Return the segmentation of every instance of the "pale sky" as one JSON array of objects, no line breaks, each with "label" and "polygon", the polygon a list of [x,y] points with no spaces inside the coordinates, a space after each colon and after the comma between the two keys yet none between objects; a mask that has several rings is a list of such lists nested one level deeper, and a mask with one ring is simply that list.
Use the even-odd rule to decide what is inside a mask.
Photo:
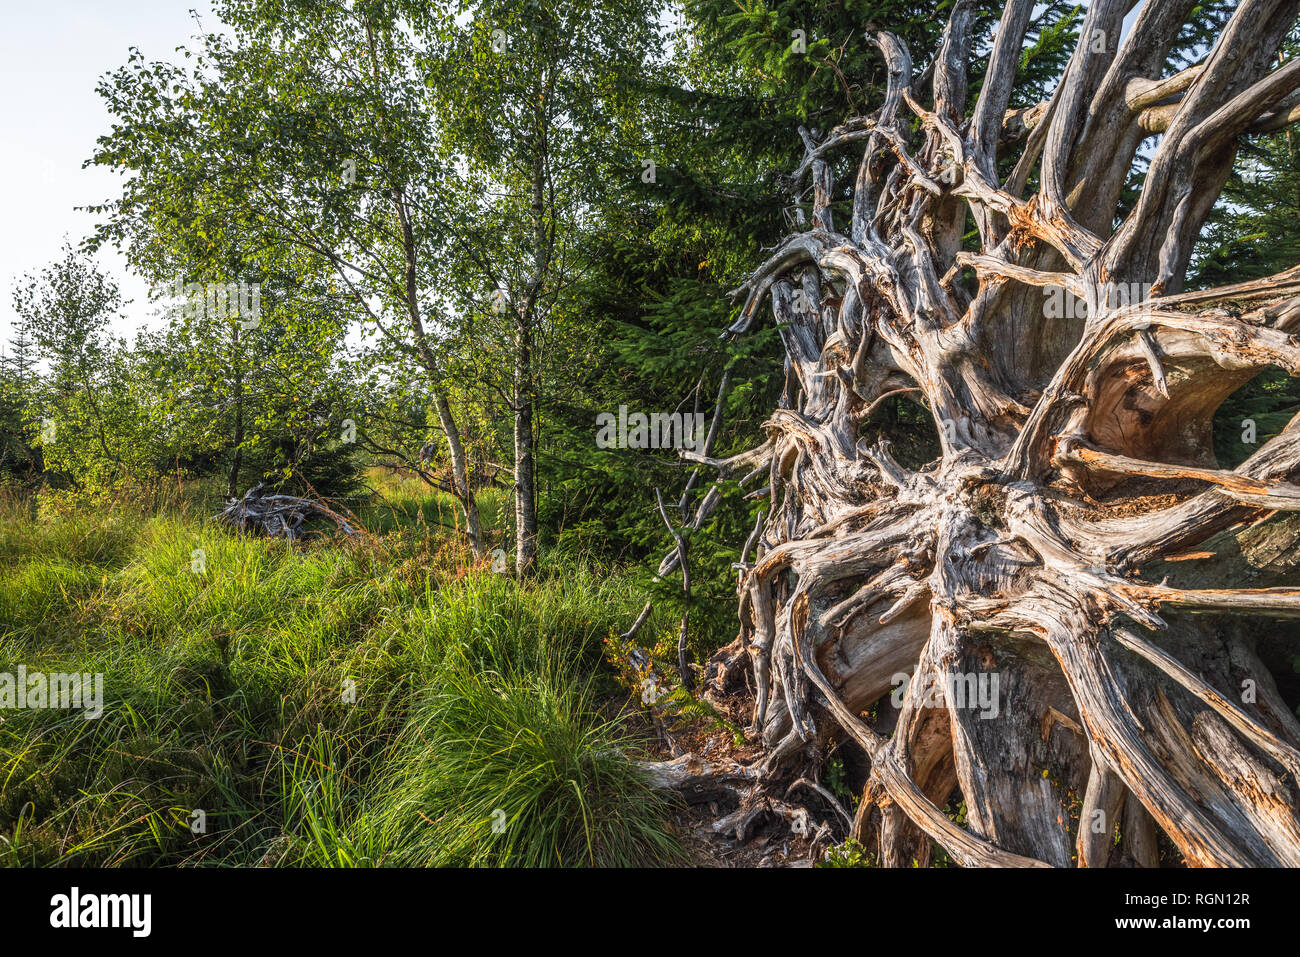
[{"label": "pale sky", "polygon": [[[8,341],[14,317],[10,292],[16,278],[57,258],[65,235],[75,243],[91,233],[95,218],[74,208],[102,202],[117,195],[119,176],[101,168],[82,169],[80,164],[91,156],[97,136],[108,131],[110,119],[94,89],[99,77],[126,62],[129,46],[137,46],[147,59],[174,59],[173,50],[199,31],[189,11],[198,9],[209,29],[215,26],[207,0],[4,0],[0,45],[0,88],[5,91],[0,117],[0,299],[0,345]],[[100,265],[117,280],[126,298],[135,300],[114,330],[132,340],[136,327],[148,320],[147,284],[128,273],[125,261],[112,250],[101,253]]]}]

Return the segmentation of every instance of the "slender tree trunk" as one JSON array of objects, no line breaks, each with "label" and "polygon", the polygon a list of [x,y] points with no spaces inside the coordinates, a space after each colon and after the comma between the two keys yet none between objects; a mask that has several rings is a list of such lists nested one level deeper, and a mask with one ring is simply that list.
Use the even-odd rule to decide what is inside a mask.
[{"label": "slender tree trunk", "polygon": [[82,384],[93,413],[97,436],[101,450],[107,460],[114,463],[118,472],[122,471],[121,459],[111,451],[107,443],[107,438],[104,425],[104,418],[98,401],[95,397],[94,387],[87,372],[83,378]]},{"label": "slender tree trunk", "polygon": [[469,479],[469,471],[458,425],[441,383],[442,368],[428,340],[421,315],[417,277],[418,250],[401,189],[393,188],[391,198],[399,223],[405,260],[404,293],[408,321],[417,354],[428,376],[441,426],[447,439],[453,475],[453,483],[465,514],[467,531],[474,553],[480,557],[485,554],[485,547],[475,494]]},{"label": "slender tree trunk", "polygon": [[537,554],[538,521],[536,507],[534,436],[534,410],[535,391],[532,354],[532,330],[529,322],[522,320],[517,325],[516,360],[514,374],[514,460],[515,470],[514,497],[516,532],[516,574],[522,577],[533,572]]},{"label": "slender tree trunk", "polygon": [[[708,665],[707,693],[722,708],[745,707],[762,759],[750,765],[696,757],[652,772],[669,787],[710,777],[742,802],[726,826],[750,834],[755,814],[791,818],[790,789],[818,777],[830,748],[855,744],[871,767],[851,829],[889,865],[927,860],[931,841],[962,865],[1106,867],[1115,838],[1127,859],[1152,864],[1158,827],[1191,865],[1300,865],[1300,724],[1257,652],[1245,616],[1300,617],[1300,588],[1279,587],[1290,567],[1268,565],[1300,540],[1300,415],[1233,471],[1214,463],[1212,416],[1226,397],[1269,365],[1300,375],[1300,268],[1215,290],[1181,291],[1194,243],[1232,166],[1239,135],[1281,128],[1294,119],[1300,64],[1269,70],[1300,0],[1242,0],[1204,63],[1168,78],[1160,74],[1194,0],[1145,4],[1120,45],[1128,1],[1092,0],[1069,68],[1050,101],[1028,110],[1007,110],[1035,0],[1008,0],[973,108],[966,112],[975,4],[957,0],[934,63],[930,98],[914,87],[911,54],[892,33],[876,35],[890,75],[882,107],[824,132],[801,129],[807,157],[789,180],[793,203],[812,184],[811,228],[788,237],[742,287],[745,308],[729,334],[743,335],[769,301],[797,386],[767,420],[763,445],[722,459],[686,452],[764,499],[754,557],[739,564],[739,636]],[[920,394],[933,416],[940,457],[912,470],[860,434],[881,402],[904,391]],[[1119,208],[1139,144],[1159,134],[1136,204]],[[861,149],[852,189],[836,188],[833,156]],[[1063,289],[1086,302],[1086,317],[1054,310]],[[808,808],[842,821],[843,810],[816,791]],[[1028,200],[1020,197],[1035,168],[1042,188]],[[968,216],[976,223],[977,245],[962,249]],[[837,227],[831,204],[842,200],[851,221]],[[998,151],[1020,157],[1004,181]],[[943,810],[965,802],[964,824]]]},{"label": "slender tree trunk", "polygon": [[434,389],[435,405],[441,426],[447,439],[454,486],[463,508],[466,520],[466,530],[476,555],[482,556],[485,552],[483,533],[476,498],[470,482],[467,462],[458,427],[445,394],[436,385]]},{"label": "slender tree trunk", "polygon": [[233,338],[235,364],[234,379],[234,407],[235,419],[232,439],[234,448],[227,481],[227,498],[231,500],[239,499],[240,494],[238,486],[242,463],[242,444],[244,440],[244,411],[243,362],[239,350],[240,339],[237,327],[232,334]]},{"label": "slender tree trunk", "polygon": [[551,269],[554,240],[555,200],[548,173],[550,116],[549,105],[554,77],[550,73],[539,97],[534,131],[535,147],[531,172],[533,243],[533,272],[516,311],[514,389],[513,399],[514,409],[516,555],[516,574],[521,577],[533,572],[536,561],[538,529],[535,449],[536,383],[534,361],[534,334],[537,326],[538,304]]},{"label": "slender tree trunk", "polygon": [[235,410],[235,422],[232,438],[234,449],[228,473],[227,488],[227,498],[233,499],[239,497],[239,479],[242,466],[243,418],[242,402],[237,402]]},{"label": "slender tree trunk", "polygon": [[[469,471],[457,422],[442,386],[443,370],[430,345],[422,318],[419,299],[418,269],[419,253],[404,192],[400,186],[393,186],[389,195],[399,225],[404,263],[402,296],[405,302],[408,323],[417,355],[429,378],[441,427],[447,439],[454,487],[466,518],[466,531],[476,556],[482,557],[486,551],[476,499],[469,478]],[[380,62],[374,25],[370,17],[366,15],[365,22],[372,72],[377,84],[383,74]]]}]

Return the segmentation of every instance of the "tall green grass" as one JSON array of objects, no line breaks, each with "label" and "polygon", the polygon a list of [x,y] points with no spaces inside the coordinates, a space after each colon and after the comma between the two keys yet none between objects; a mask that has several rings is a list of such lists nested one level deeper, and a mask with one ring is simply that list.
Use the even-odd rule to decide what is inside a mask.
[{"label": "tall green grass", "polygon": [[[491,572],[443,534],[398,521],[389,533],[296,545],[233,535],[181,510],[157,517],[105,509],[50,516],[11,501],[0,508],[0,671],[91,672],[105,675],[104,715],[87,721],[80,711],[0,710],[0,862],[12,865],[555,865],[663,863],[678,854],[662,802],[645,787],[632,764],[638,743],[629,737],[609,673],[601,663],[602,642],[636,615],[641,597],[626,575],[574,559],[544,565],[537,579],[522,584]],[[499,807],[509,822],[500,835],[490,826]]]},{"label": "tall green grass", "polygon": [[559,661],[541,670],[482,671],[464,659],[446,669],[435,690],[416,710],[405,731],[392,771],[357,822],[355,845],[374,859],[405,865],[518,866],[632,866],[679,861],[681,848],[665,829],[669,808],[663,797],[648,786],[630,761],[629,746],[613,720],[597,714],[590,687],[575,681],[571,667]]},{"label": "tall green grass", "polygon": [[[375,495],[368,504],[360,509],[359,520],[372,533],[383,534],[402,528],[416,527],[449,530],[464,529],[463,508],[453,496],[433,489],[418,476],[375,466],[366,472],[366,483]],[[509,512],[509,490],[488,486],[478,490],[475,497],[482,524],[495,545],[501,543]]]}]

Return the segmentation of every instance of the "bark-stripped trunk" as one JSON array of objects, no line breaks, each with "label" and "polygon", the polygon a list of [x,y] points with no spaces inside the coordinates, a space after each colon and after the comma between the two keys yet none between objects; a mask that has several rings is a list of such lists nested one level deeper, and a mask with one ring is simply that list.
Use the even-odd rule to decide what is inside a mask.
[{"label": "bark-stripped trunk", "polygon": [[[978,97],[966,113],[973,5],[960,0],[949,19],[928,92],[914,87],[911,55],[890,32],[875,37],[890,69],[884,105],[824,133],[800,129],[808,154],[790,181],[793,194],[813,186],[812,227],[787,238],[742,287],[746,304],[729,334],[744,334],[770,301],[794,384],[768,421],[762,446],[726,459],[689,455],[760,492],[767,505],[739,567],[740,636],[709,663],[708,686],[716,697],[753,687],[752,731],[764,749],[757,765],[714,767],[713,777],[746,798],[783,796],[793,780],[812,778],[832,742],[849,738],[865,751],[871,768],[852,829],[889,865],[928,861],[933,840],[961,865],[1103,866],[1118,859],[1154,865],[1158,827],[1191,865],[1300,865],[1300,726],[1241,626],[1246,616],[1300,617],[1300,588],[1262,587],[1241,555],[1261,534],[1291,548],[1300,532],[1285,516],[1300,506],[1300,417],[1233,471],[1217,468],[1211,446],[1211,418],[1225,397],[1270,364],[1300,375],[1300,269],[1223,289],[1182,292],[1191,248],[1231,168],[1239,136],[1295,120],[1300,62],[1270,69],[1300,0],[1244,0],[1202,64],[1169,78],[1159,74],[1193,0],[1146,3],[1120,45],[1127,0],[1093,0],[1072,61],[1050,102],[1029,110],[1007,111],[1034,0],[1009,0]],[[859,434],[877,408],[905,394],[932,412],[942,454],[914,471]],[[1112,231],[1121,190],[1141,139],[1160,134],[1139,201]],[[835,222],[833,169],[847,155],[858,159],[848,223]],[[1088,319],[1046,318],[1049,288],[1062,288],[1087,301]],[[694,758],[688,773],[661,768],[664,784],[708,777]],[[995,709],[966,694],[997,677]],[[887,699],[899,671],[912,676],[896,710]],[[979,251],[960,248],[969,216],[978,230]],[[966,803],[965,827],[942,810],[959,796]],[[998,176],[998,154],[1020,158],[1008,178]],[[1140,302],[1122,294],[1129,283],[1148,291]],[[1035,167],[1042,189],[1021,198]],[[862,714],[879,701],[874,727]]]}]

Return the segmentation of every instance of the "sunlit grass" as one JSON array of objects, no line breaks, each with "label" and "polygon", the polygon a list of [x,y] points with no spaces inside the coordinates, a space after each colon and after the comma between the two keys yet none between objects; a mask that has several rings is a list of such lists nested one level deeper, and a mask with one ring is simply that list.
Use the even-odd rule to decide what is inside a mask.
[{"label": "sunlit grass", "polygon": [[[634,617],[642,597],[627,575],[572,559],[544,561],[536,579],[521,584],[491,571],[446,530],[403,521],[350,540],[319,538],[298,545],[232,534],[206,521],[203,507],[149,516],[118,508],[41,515],[27,503],[7,501],[0,524],[0,670],[104,674],[104,715],[88,721],[79,710],[0,710],[0,862],[13,865],[136,865],[637,864],[671,860],[676,851],[660,801],[646,789],[631,764],[636,748],[622,721],[608,717],[614,686],[600,659],[604,640]],[[505,840],[481,819],[500,806],[511,821]],[[421,500],[411,493],[422,515],[437,514],[435,496]]]},{"label": "sunlit grass", "polygon": [[[376,534],[406,527],[418,527],[463,532],[465,525],[463,506],[454,496],[432,487],[415,473],[383,467],[372,467],[366,471],[366,484],[375,493],[373,499],[360,512],[359,519],[366,529]],[[493,539],[492,544],[500,544],[509,514],[509,491],[496,486],[476,490],[475,498],[480,514],[480,521]]]}]

